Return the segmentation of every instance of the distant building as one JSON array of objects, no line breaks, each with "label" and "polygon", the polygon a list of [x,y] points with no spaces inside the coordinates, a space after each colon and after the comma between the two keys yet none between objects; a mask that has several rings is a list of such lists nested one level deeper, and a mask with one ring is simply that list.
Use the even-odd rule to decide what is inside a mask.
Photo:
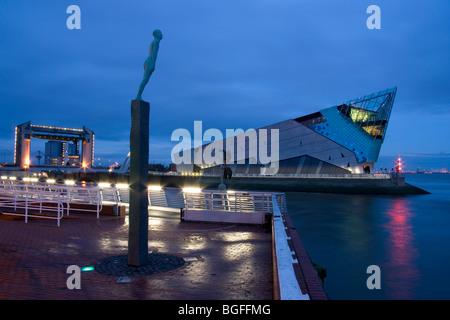
[{"label": "distant building", "polygon": [[45,159],[45,165],[56,166],[80,166],[80,156],[78,153],[78,144],[58,141],[49,141],[45,143],[45,151],[44,155]]},{"label": "distant building", "polygon": [[[387,128],[397,89],[392,88],[355,99],[347,101],[342,104],[319,111],[305,116],[276,123],[262,128],[270,134],[270,129],[279,129],[279,154],[276,174],[336,174],[369,173],[374,171],[374,165],[377,161],[381,146],[386,136]],[[259,131],[255,129],[256,135],[245,137],[246,132],[234,137],[235,141],[242,137],[249,142],[245,146],[245,150],[239,150],[235,148],[230,153],[227,149],[226,139],[219,142],[225,155],[234,160],[228,163],[234,174],[270,174],[267,165],[263,165],[258,157],[260,151],[255,149],[261,139]],[[206,173],[222,174],[222,165],[192,164],[177,164],[177,172],[185,172],[200,171]],[[203,152],[210,143],[191,150],[193,156],[197,153]]]},{"label": "distant building", "polygon": [[60,141],[49,141],[45,143],[45,151],[44,155],[45,161],[45,165],[60,166],[64,164],[64,145],[66,144]]},{"label": "distant building", "polygon": [[67,154],[66,165],[73,166],[80,166],[80,159],[78,143],[76,142],[72,143],[66,143],[67,147]]}]

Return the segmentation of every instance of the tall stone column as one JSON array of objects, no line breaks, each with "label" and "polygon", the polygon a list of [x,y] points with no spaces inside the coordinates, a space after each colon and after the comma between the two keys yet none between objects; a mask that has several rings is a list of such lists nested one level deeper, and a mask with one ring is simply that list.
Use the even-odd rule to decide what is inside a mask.
[{"label": "tall stone column", "polygon": [[131,120],[130,143],[130,184],[129,217],[128,266],[138,267],[148,264],[148,169],[149,147],[149,117],[150,107],[149,103],[141,100],[132,100],[131,105]]}]

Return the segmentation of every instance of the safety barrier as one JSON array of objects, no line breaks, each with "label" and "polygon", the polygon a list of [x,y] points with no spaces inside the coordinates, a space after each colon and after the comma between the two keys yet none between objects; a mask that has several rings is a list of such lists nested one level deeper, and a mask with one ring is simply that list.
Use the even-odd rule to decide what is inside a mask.
[{"label": "safety barrier", "polygon": [[[285,193],[259,192],[249,192],[209,190],[194,189],[184,189],[173,187],[157,187],[149,186],[148,193],[149,206],[157,208],[172,208],[178,210],[181,208],[185,208],[189,210],[205,210],[234,212],[243,211],[258,211],[272,213],[272,195],[275,195],[281,212],[287,212]],[[127,204],[129,201],[129,190],[128,185],[119,185],[99,184],[103,202],[111,203],[116,205]]]},{"label": "safety barrier", "polygon": [[[98,216],[102,208],[102,199],[99,187],[71,186],[45,185],[8,183],[4,181],[0,184],[0,208],[12,209],[12,212],[4,210],[2,213],[8,215],[16,215],[25,216],[25,222],[27,223],[29,217],[37,217],[47,219],[56,219],[59,227],[60,221],[65,213],[68,217],[71,210],[93,212]],[[56,216],[51,214],[56,212]]]},{"label": "safety barrier", "polygon": [[[294,174],[290,173],[284,174],[263,174],[257,173],[253,174],[249,173],[233,173],[232,177],[240,177],[263,178],[310,178],[333,179],[390,179],[397,173],[393,172],[394,173],[373,173],[365,174],[367,173],[344,174]],[[170,176],[192,176],[219,177],[222,175],[218,173],[194,172],[162,172],[150,171],[149,173],[153,175]]]},{"label": "safety barrier", "polygon": [[[183,190],[175,187],[164,187],[164,188],[149,186],[148,193],[149,209],[165,210],[179,212],[180,208],[184,208],[184,203]],[[100,190],[102,197],[103,203],[113,204],[117,206],[124,205],[128,205],[129,201],[129,189],[128,185],[119,185],[99,184]]]},{"label": "safety barrier", "polygon": [[[64,209],[68,213],[69,203],[66,198],[61,196],[61,194],[56,194],[53,192],[46,192],[41,190],[40,192],[11,189],[5,189],[0,191],[0,206],[2,209],[9,208],[13,210],[13,212],[3,211],[1,214],[17,216],[25,216],[25,223],[27,223],[29,217],[43,218],[48,219],[57,219],[57,225],[60,226],[60,221],[64,214]],[[44,215],[42,211],[49,212],[56,212],[56,216],[48,215]],[[24,211],[23,213],[19,213],[20,209]],[[39,214],[34,213],[38,210]]]},{"label": "safety barrier", "polygon": [[203,190],[195,192],[184,191],[185,207],[182,211],[183,220],[189,221],[225,222],[255,224],[265,224],[267,216],[273,213],[273,201],[279,201],[281,206],[285,208],[285,197],[283,193],[276,194],[272,193],[258,192],[228,191],[214,190]]},{"label": "safety barrier", "polygon": [[272,204],[273,204],[272,227],[273,263],[274,269],[275,297],[281,300],[310,300],[309,294],[303,294],[296,277],[293,264],[299,262],[292,257],[296,253],[290,249],[283,219],[282,212],[278,206],[278,202],[274,194]]}]

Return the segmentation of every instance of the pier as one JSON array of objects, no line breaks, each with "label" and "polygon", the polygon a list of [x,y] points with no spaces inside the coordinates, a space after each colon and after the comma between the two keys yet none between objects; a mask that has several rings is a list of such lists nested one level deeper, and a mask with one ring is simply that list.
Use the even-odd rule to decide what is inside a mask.
[{"label": "pier", "polygon": [[[57,224],[50,220],[37,216],[26,217],[24,209],[13,212],[11,206],[1,208],[3,213],[0,217],[0,259],[2,266],[2,280],[0,284],[0,299],[110,300],[114,299],[133,300],[322,300],[327,298],[316,272],[293,226],[283,203],[283,194],[250,192],[234,193],[195,190],[196,199],[192,199],[192,191],[149,188],[149,253],[168,255],[183,259],[183,265],[167,272],[131,277],[104,275],[94,268],[100,261],[126,254],[128,243],[127,186],[71,186],[67,189],[82,191],[98,191],[102,200],[100,212],[72,210],[69,215],[65,210]],[[75,265],[86,271],[81,271],[81,289],[68,289],[66,282],[70,275],[66,271],[70,265]],[[0,192],[4,197],[8,197],[6,190],[17,189],[16,193],[36,188],[34,181],[27,181],[18,187],[15,181],[2,181]],[[265,211],[264,220],[243,220],[242,216],[236,220],[220,221],[213,216],[218,213],[233,215],[245,213],[250,215]],[[207,205],[212,219],[199,215],[194,219],[189,219],[186,210],[204,212]],[[182,195],[185,206],[181,208],[170,208],[171,203],[181,204],[173,195]],[[60,189],[68,186],[55,186],[52,190],[48,184],[46,191],[62,194]],[[45,210],[40,214],[60,216],[59,211]]]}]

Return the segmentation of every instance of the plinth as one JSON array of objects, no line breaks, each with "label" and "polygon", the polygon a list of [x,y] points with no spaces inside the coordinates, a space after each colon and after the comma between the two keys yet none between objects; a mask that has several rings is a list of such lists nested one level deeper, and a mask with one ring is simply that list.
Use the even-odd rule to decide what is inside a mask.
[{"label": "plinth", "polygon": [[130,191],[129,208],[129,229],[128,252],[128,265],[135,267],[139,267],[148,264],[149,260],[148,247],[148,168],[149,146],[149,118],[150,106],[148,102],[137,100],[131,100],[131,120],[130,143],[130,168],[129,187]]}]

